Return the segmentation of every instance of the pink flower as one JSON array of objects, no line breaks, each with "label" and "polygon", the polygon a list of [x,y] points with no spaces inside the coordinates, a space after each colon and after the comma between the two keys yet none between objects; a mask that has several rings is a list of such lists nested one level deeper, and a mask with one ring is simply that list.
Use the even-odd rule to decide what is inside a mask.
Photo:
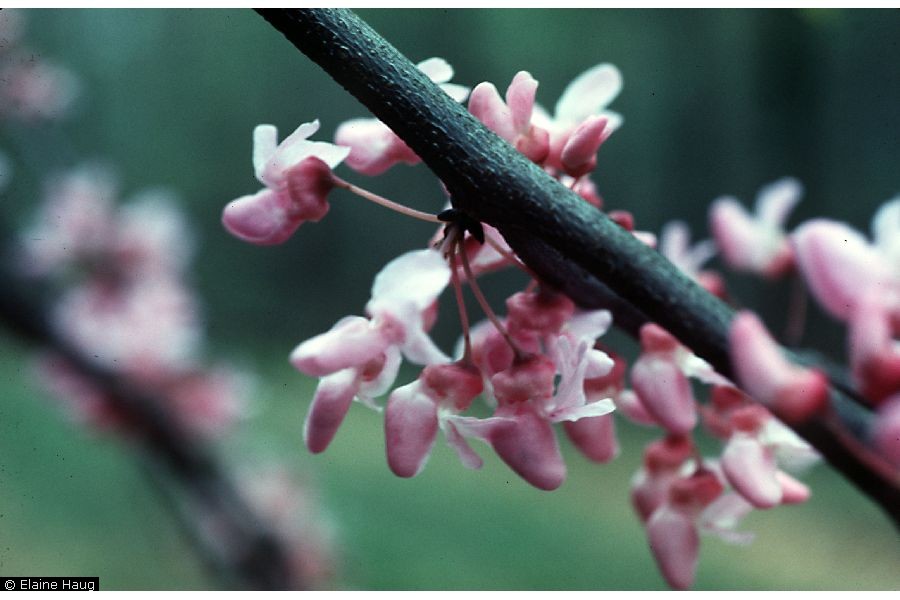
[{"label": "pink flower", "polygon": [[443,430],[449,444],[456,450],[464,465],[470,468],[480,468],[482,461],[470,448],[457,428],[459,422],[454,415],[467,409],[472,402],[483,390],[482,376],[476,368],[458,362],[454,363],[427,366],[416,381],[393,391],[388,400],[385,416],[385,435],[388,464],[393,472],[400,477],[411,477],[417,475],[425,465],[435,442],[438,429]]},{"label": "pink flower", "polygon": [[470,97],[468,107],[470,112],[490,129],[502,137],[533,162],[540,164],[547,155],[549,148],[549,135],[547,131],[531,124],[535,95],[538,83],[527,71],[520,71],[513,79],[507,90],[505,104],[493,83],[483,82],[474,88]]},{"label": "pink flower", "polygon": [[566,88],[557,103],[552,117],[539,105],[535,105],[532,123],[550,132],[550,150],[544,164],[576,177],[581,176],[593,169],[595,162],[594,155],[602,142],[622,124],[622,117],[618,114],[605,109],[620,92],[623,78],[616,67],[604,63],[591,68],[574,79]]},{"label": "pink flower", "polygon": [[683,273],[694,280],[712,294],[718,297],[724,296],[724,282],[717,272],[702,269],[703,265],[716,255],[715,241],[705,240],[690,246],[690,231],[686,223],[679,221],[672,221],[663,227],[658,242],[658,250]]},{"label": "pink flower", "polygon": [[[421,160],[387,125],[376,119],[359,118],[347,121],[341,124],[335,134],[335,143],[351,148],[346,165],[363,175],[378,175],[400,162],[411,165],[418,164]],[[449,82],[453,75],[453,68],[442,58],[429,58],[416,66],[457,102],[463,102],[468,95],[469,88]]]},{"label": "pink flower", "polygon": [[802,185],[794,178],[783,178],[762,188],[757,197],[754,215],[750,215],[734,197],[717,198],[710,210],[710,222],[713,235],[725,261],[734,269],[747,271],[772,278],[781,276],[793,267],[793,253],[784,230],[784,224],[789,214],[802,195]]},{"label": "pink flower", "polygon": [[53,119],[62,117],[71,107],[79,92],[79,82],[69,70],[20,50],[18,54],[6,58],[4,64],[0,65],[0,80],[3,84],[0,88],[0,117],[8,117],[26,120]]},{"label": "pink flower", "polygon": [[228,204],[223,211],[222,221],[227,230],[241,240],[260,245],[278,244],[287,240],[304,221],[317,221],[324,217],[329,208],[327,196],[336,183],[332,170],[346,158],[351,149],[323,142],[313,142],[306,139],[318,130],[320,124],[317,120],[303,125],[277,145],[277,129],[271,125],[259,125],[254,130],[253,164],[256,176],[266,187],[255,194],[241,197]]},{"label": "pink flower", "polygon": [[823,409],[827,402],[828,390],[826,377],[819,371],[805,369],[790,362],[784,356],[781,349],[770,336],[763,323],[750,311],[742,311],[737,314],[731,324],[730,335],[731,358],[737,379],[743,389],[758,401],[772,410],[777,416],[790,422],[801,422],[813,414]]},{"label": "pink flower", "polygon": [[437,298],[449,282],[449,269],[439,252],[430,249],[406,253],[387,264],[376,277],[372,289],[372,297],[367,306],[370,319],[354,316],[343,318],[329,331],[302,342],[291,354],[291,363],[303,373],[322,378],[307,416],[305,431],[306,444],[312,452],[321,452],[328,446],[354,398],[374,408],[374,398],[386,392],[393,382],[399,367],[401,351],[410,361],[422,364],[446,363],[450,359],[436,347],[426,333],[426,316]]},{"label": "pink flower", "polygon": [[688,434],[697,424],[697,414],[696,403],[687,377],[694,377],[706,383],[718,384],[727,381],[715,372],[710,365],[689,351],[667,332],[652,322],[642,326],[640,333],[642,352],[632,368],[632,385],[640,402],[649,414],[671,434]]}]

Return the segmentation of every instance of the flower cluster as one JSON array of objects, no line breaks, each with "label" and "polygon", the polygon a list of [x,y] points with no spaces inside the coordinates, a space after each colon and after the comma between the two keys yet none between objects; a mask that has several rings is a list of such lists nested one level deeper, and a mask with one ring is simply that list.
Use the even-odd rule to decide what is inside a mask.
[{"label": "flower cluster", "polygon": [[[55,326],[76,348],[102,366],[115,371],[149,389],[163,390],[174,414],[191,429],[208,434],[224,432],[246,409],[246,377],[227,367],[206,368],[201,361],[202,326],[196,300],[184,278],[192,250],[188,229],[170,194],[161,190],[145,191],[123,206],[116,206],[117,187],[110,173],[96,167],[84,167],[61,175],[50,181],[35,225],[21,236],[22,267],[28,275],[58,282],[61,288],[52,313]],[[98,389],[61,359],[47,355],[40,367],[49,388],[69,400],[75,417],[96,424],[114,424],[120,419]]]},{"label": "flower cluster", "polygon": [[79,82],[70,71],[39,56],[21,43],[27,20],[22,10],[5,9],[0,12],[0,83],[0,118],[32,121],[57,118],[65,114],[77,96],[79,88]]},{"label": "flower cluster", "polygon": [[[659,325],[647,323],[640,330],[641,352],[629,368],[627,359],[598,342],[613,322],[607,310],[580,311],[569,298],[543,283],[515,254],[499,231],[449,208],[435,216],[414,211],[347,182],[332,172],[341,160],[363,175],[377,175],[399,163],[416,164],[421,159],[381,121],[357,118],[338,127],[334,144],[306,140],[319,124],[306,124],[276,147],[272,126],[260,125],[254,135],[254,166],[267,189],[252,197],[239,198],[224,208],[223,223],[237,237],[258,244],[283,243],[302,221],[320,219],[328,209],[327,196],[335,186],[417,218],[442,225],[427,248],[409,252],[389,262],[376,277],[364,315],[343,317],[330,330],[298,344],[289,358],[295,368],[320,380],[303,427],[307,448],[315,454],[327,449],[354,400],[384,414],[386,462],[397,476],[413,477],[423,470],[440,432],[468,469],[483,465],[471,441],[485,442],[509,468],[538,489],[553,490],[562,484],[567,472],[553,424],[560,423],[565,434],[587,459],[603,464],[619,454],[613,411],[640,425],[660,427],[664,436],[646,449],[644,465],[632,484],[633,501],[665,579],[676,589],[692,585],[701,531],[740,544],[750,537],[733,529],[748,511],[804,502],[810,491],[788,472],[813,463],[817,455],[782,422],[801,422],[826,408],[828,386],[824,374],[789,363],[760,320],[747,311],[735,318],[730,337],[737,382],[726,379]],[[888,206],[877,216],[875,245],[861,240],[839,250],[835,225],[813,223],[788,236],[783,227],[802,190],[794,179],[783,179],[763,189],[753,216],[731,197],[715,201],[710,214],[714,239],[691,246],[686,225],[672,223],[660,234],[659,251],[711,293],[727,299],[723,276],[703,266],[718,253],[729,267],[773,278],[800,271],[816,293],[830,295],[835,314],[863,332],[853,338],[854,368],[862,387],[881,399],[896,392],[896,332],[900,325],[897,227],[900,223],[900,200]],[[605,207],[592,178],[599,148],[623,122],[607,108],[622,87],[616,67],[603,63],[578,76],[565,90],[551,114],[536,103],[538,82],[525,70],[516,74],[503,97],[492,83],[477,84],[468,96],[468,111],[514,148],[599,210]],[[427,334],[437,318],[437,299],[449,287],[455,295],[463,336],[452,354],[439,349]],[[501,268],[518,268],[528,277],[524,289],[507,298],[505,315],[496,314],[480,289],[479,277]],[[452,69],[441,59],[429,59],[418,66],[457,101],[465,101],[466,89],[451,83]],[[897,398],[885,401],[887,416],[874,436],[896,454]],[[859,269],[853,270],[856,289],[850,294],[849,267],[875,254],[881,266],[863,269],[870,294],[859,300]],[[653,248],[656,236],[635,229],[633,216],[625,210],[611,210],[607,216]],[[701,427],[723,444],[720,457],[703,458],[693,440]],[[416,379],[392,390],[402,359],[424,367]],[[472,327],[463,300],[467,286],[487,318]],[[691,378],[707,386],[707,401],[699,401]]]}]

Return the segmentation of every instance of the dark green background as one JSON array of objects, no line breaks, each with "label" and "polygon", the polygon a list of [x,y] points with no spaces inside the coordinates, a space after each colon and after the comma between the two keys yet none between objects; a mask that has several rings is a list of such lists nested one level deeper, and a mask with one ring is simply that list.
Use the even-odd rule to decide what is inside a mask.
[{"label": "dark green background", "polygon": [[[300,426],[314,382],[290,370],[285,358],[296,343],[363,309],[373,274],[391,257],[425,243],[432,230],[339,192],[332,194],[332,211],[322,223],[306,225],[285,245],[258,249],[230,238],[218,223],[225,202],[259,188],[252,176],[250,134],[256,123],[275,123],[284,135],[303,122],[319,117],[326,141],[341,121],[368,113],[251,10],[30,11],[30,44],[37,53],[70,67],[82,80],[83,92],[70,119],[37,128],[0,126],[0,146],[17,164],[15,180],[0,205],[4,217],[25,225],[34,213],[42,177],[90,158],[107,161],[119,171],[126,195],[152,185],[176,189],[201,238],[192,278],[204,301],[212,351],[259,371],[259,414],[221,449],[236,462],[262,454],[287,462],[319,482],[344,558],[342,586],[357,588],[657,588],[663,585],[627,502],[628,482],[649,432],[623,426],[623,456],[607,467],[590,466],[567,447],[571,474],[563,489],[549,494],[530,489],[491,456],[482,472],[466,472],[441,443],[423,476],[411,481],[395,479],[384,464],[379,417],[356,406],[331,449],[311,459],[300,446]],[[502,90],[520,68],[539,79],[538,101],[551,108],[568,81],[597,62],[613,62],[624,73],[624,90],[610,107],[625,115],[625,125],[602,148],[595,178],[608,206],[634,212],[639,228],[657,232],[666,221],[684,218],[704,238],[706,207],[719,194],[735,194],[749,204],[760,186],[786,174],[801,178],[808,191],[790,223],[823,214],[865,229],[875,208],[900,190],[900,13],[894,11],[362,10],[361,15],[414,61],[441,55],[455,67],[457,83],[494,82]],[[0,349],[0,575],[100,575],[103,588],[213,587],[122,445],[72,428],[31,382],[26,349],[4,337]],[[747,549],[705,539],[697,588],[794,588],[897,589],[900,558],[896,532],[868,502],[823,466],[809,476],[815,498],[805,506],[754,514],[745,525],[759,536]],[[373,180],[340,168],[340,176],[423,210],[438,211],[444,199],[428,169],[401,166]],[[783,321],[786,287],[737,276],[729,283],[745,304],[759,308],[776,329]],[[814,311],[806,342],[842,359],[844,343],[841,329]],[[435,337],[447,349],[457,333],[451,304],[447,302]],[[492,278],[494,300],[523,282],[512,274]]]}]

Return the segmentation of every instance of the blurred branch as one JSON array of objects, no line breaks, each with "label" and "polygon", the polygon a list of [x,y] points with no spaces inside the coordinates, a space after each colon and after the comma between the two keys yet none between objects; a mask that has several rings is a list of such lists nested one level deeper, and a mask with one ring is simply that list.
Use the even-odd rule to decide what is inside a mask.
[{"label": "blurred branch", "polygon": [[[631,332],[648,320],[658,323],[727,377],[733,377],[727,337],[734,311],[679,272],[673,265],[559,183],[486,128],[434,84],[404,56],[354,14],[346,9],[266,9],[257,11],[298,48],[383,121],[417,153],[446,186],[456,208],[499,229],[514,251],[547,282],[557,286],[582,307],[612,307],[616,319]],[[839,471],[874,501],[900,526],[900,475],[850,436],[843,421],[866,424],[869,414],[838,389],[832,388],[830,415],[814,417],[793,427]]]},{"label": "blurred branch", "polygon": [[116,410],[126,416],[130,431],[142,451],[141,458],[153,484],[157,485],[191,542],[197,547],[203,561],[218,576],[227,576],[230,585],[267,590],[303,587],[304,583],[289,567],[285,550],[275,533],[270,531],[241,496],[212,452],[162,408],[170,403],[146,390],[138,388],[116,373],[100,366],[70,344],[50,326],[47,312],[41,297],[5,261],[0,267],[0,281],[4,282],[0,296],[0,323],[22,338],[59,356],[106,394]]}]

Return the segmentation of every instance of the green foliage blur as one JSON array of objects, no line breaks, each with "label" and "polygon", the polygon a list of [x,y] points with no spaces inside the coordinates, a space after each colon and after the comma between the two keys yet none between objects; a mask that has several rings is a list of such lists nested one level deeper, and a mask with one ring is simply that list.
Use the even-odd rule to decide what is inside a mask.
[{"label": "green foliage blur", "polygon": [[[652,433],[619,421],[624,453],[609,466],[590,465],[566,445],[570,480],[554,494],[531,489],[484,449],[485,469],[468,473],[441,442],[422,476],[408,481],[392,477],[384,461],[380,417],[355,405],[331,448],[321,456],[307,457],[299,432],[315,382],[291,370],[285,359],[296,343],[330,327],[341,316],[361,313],[373,275],[388,259],[427,242],[432,229],[336,191],[322,223],[305,225],[283,246],[259,248],[227,236],[218,221],[225,202],[258,189],[250,167],[251,131],[258,123],[274,123],[283,135],[317,117],[323,124],[317,139],[329,140],[339,123],[368,111],[250,10],[29,10],[28,43],[36,52],[71,69],[81,79],[82,93],[71,117],[53,125],[0,128],[0,146],[16,165],[15,178],[0,202],[1,216],[22,226],[31,221],[45,176],[88,160],[101,160],[117,169],[126,195],[160,185],[177,191],[199,238],[192,279],[204,304],[211,351],[258,372],[257,414],[220,450],[228,457],[262,455],[276,458],[317,484],[343,560],[335,587],[380,589],[664,589],[628,500],[628,482]],[[494,82],[502,92],[517,70],[527,69],[539,81],[538,102],[551,108],[568,81],[595,63],[612,62],[624,73],[624,90],[610,107],[624,115],[626,124],[601,148],[595,179],[608,207],[631,210],[640,229],[655,231],[673,218],[689,221],[697,239],[707,238],[706,209],[715,197],[730,193],[750,204],[760,186],[787,174],[804,182],[807,193],[789,224],[824,215],[865,229],[877,205],[900,192],[900,12],[858,10],[365,10],[358,11],[364,19],[414,61],[440,55],[455,67],[455,83]],[[32,381],[27,348],[9,337],[0,337],[0,575],[100,575],[102,589],[216,588],[140,471],[127,444],[74,427]],[[697,589],[900,589],[898,534],[871,504],[824,465],[807,477],[815,495],[807,505],[754,513],[743,526],[758,533],[749,548],[704,539]],[[375,179],[340,168],[339,175],[400,202],[436,213],[446,201],[435,179],[422,167],[398,166]],[[744,305],[759,309],[776,329],[783,323],[788,287],[735,276],[728,285]],[[805,343],[843,360],[843,331],[814,309]],[[437,342],[449,350],[459,329],[449,302],[436,331]],[[495,300],[522,283],[513,273],[492,280]]]}]

